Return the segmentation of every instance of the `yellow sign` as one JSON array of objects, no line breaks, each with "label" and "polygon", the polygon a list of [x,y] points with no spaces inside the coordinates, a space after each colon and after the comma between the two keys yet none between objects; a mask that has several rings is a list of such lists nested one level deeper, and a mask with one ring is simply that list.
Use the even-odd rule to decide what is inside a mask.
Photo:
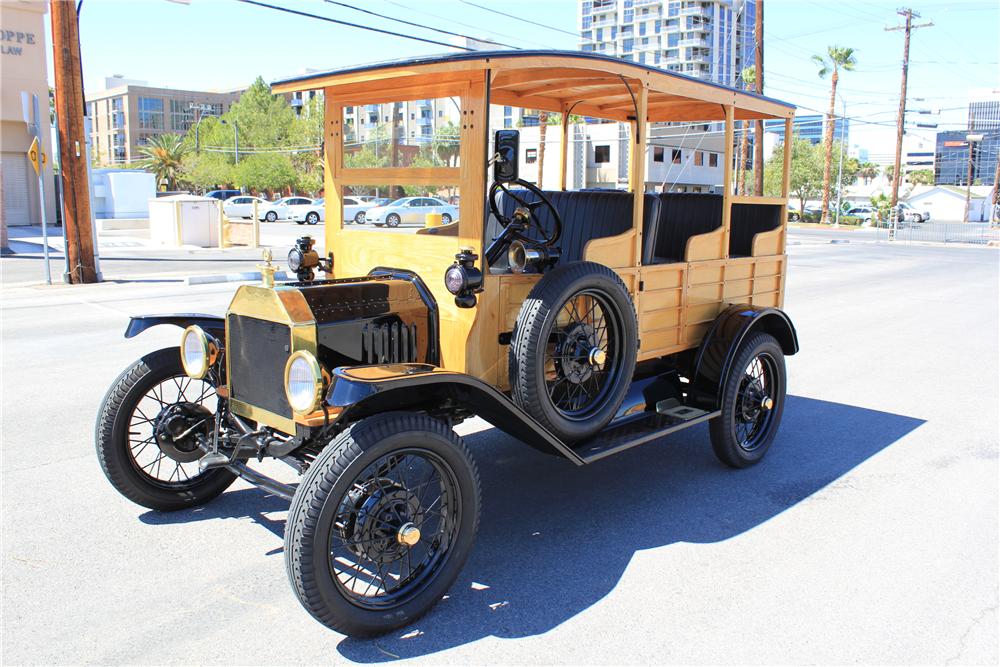
[{"label": "yellow sign", "polygon": [[[39,157],[40,149],[38,138],[35,137],[28,151],[28,157],[32,164],[37,176],[40,175]],[[41,160],[44,164],[44,155]]]}]

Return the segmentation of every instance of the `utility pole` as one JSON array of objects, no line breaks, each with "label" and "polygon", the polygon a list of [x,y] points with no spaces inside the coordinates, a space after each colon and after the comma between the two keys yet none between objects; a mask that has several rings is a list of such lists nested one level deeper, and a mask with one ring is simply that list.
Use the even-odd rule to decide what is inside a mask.
[{"label": "utility pole", "polygon": [[[756,4],[755,19],[755,89],[758,94],[763,94],[764,87],[763,20],[764,4],[763,0],[755,0]],[[764,124],[762,119],[755,122],[754,161],[754,194],[758,196],[763,195],[764,172]],[[784,139],[789,142],[790,137]]]},{"label": "utility pole", "polygon": [[905,24],[901,26],[886,27],[885,31],[904,31],[904,50],[902,70],[901,89],[897,122],[897,135],[894,168],[891,195],[891,207],[895,207],[898,202],[898,193],[901,177],[901,158],[907,90],[907,83],[910,43],[910,39],[912,30],[924,27],[929,27],[934,25],[932,21],[922,24],[913,25],[913,18],[920,18],[920,14],[909,8],[900,8],[896,13],[905,17]]},{"label": "utility pole", "polygon": [[983,135],[979,135],[973,134],[975,125],[974,114],[970,114],[966,139],[968,151],[967,184],[963,221],[970,222],[971,190],[974,178],[975,144],[983,139]]},{"label": "utility pole", "polygon": [[59,133],[60,165],[63,199],[63,221],[66,244],[65,252],[68,264],[67,281],[73,283],[91,283],[99,280],[94,257],[94,240],[89,195],[82,72],[78,23],[74,3],[57,0],[50,3],[53,47],[53,64],[55,80],[55,102]]}]

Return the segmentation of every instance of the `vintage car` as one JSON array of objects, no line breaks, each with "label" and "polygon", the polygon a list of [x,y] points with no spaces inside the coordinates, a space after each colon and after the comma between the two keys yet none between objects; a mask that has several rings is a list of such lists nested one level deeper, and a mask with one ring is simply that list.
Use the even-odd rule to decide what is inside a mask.
[{"label": "vintage car", "polygon": [[[142,356],[115,381],[99,410],[96,449],[107,478],[124,497],[156,511],[182,510],[210,502],[239,477],[291,502],[283,541],[288,577],[301,603],[320,623],[353,636],[375,635],[412,623],[446,594],[472,550],[480,517],[480,486],[474,457],[452,426],[477,415],[521,443],[581,466],[705,422],[714,452],[724,464],[739,468],[759,463],[774,441],[786,397],[785,357],[799,350],[795,329],[783,310],[790,141],[783,142],[783,185],[768,197],[735,194],[734,131],[761,119],[780,119],[789,138],[795,108],[784,103],[630,62],[589,53],[505,51],[431,57],[308,75],[273,83],[275,93],[322,89],[325,94],[325,242],[322,254],[311,237],[302,237],[287,255],[297,281],[274,285],[271,261],[262,266],[262,284],[239,286],[225,315],[175,314],[133,317],[124,335],[129,338],[162,323],[184,328],[177,345]],[[351,110],[404,100],[420,104],[450,98],[460,112],[458,144],[436,156],[398,141],[381,165],[347,158],[366,147],[346,141]],[[716,193],[675,192],[647,178],[649,124],[670,121],[722,128]],[[572,114],[622,123],[629,191],[608,187],[568,191]],[[355,189],[457,200],[461,215],[449,223],[394,229],[352,225],[343,204]],[[540,109],[561,116],[555,186],[546,190],[531,181],[517,130],[490,128],[491,104]],[[301,475],[298,485],[280,482],[249,465],[266,457],[285,462]],[[566,516],[585,530],[586,517]]]}]

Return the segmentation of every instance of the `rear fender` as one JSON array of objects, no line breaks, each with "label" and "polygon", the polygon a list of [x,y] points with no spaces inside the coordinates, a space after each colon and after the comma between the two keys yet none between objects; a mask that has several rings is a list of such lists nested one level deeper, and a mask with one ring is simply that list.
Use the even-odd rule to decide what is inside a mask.
[{"label": "rear fender", "polygon": [[762,331],[773,335],[778,341],[785,355],[789,356],[798,352],[799,348],[796,331],[789,317],[780,309],[742,304],[729,307],[716,318],[697,351],[693,374],[691,380],[693,386],[692,397],[695,404],[705,409],[714,410],[721,406],[722,392],[741,344],[751,333]]},{"label": "rear fender", "polygon": [[579,465],[585,463],[576,453],[520,409],[504,395],[489,384],[469,375],[446,370],[427,364],[391,364],[387,365],[340,367],[334,369],[325,403],[330,412],[338,413],[338,421],[349,423],[377,413],[395,410],[440,410],[446,406],[458,406],[470,413],[476,414],[504,432],[542,452],[563,456]]},{"label": "rear fender", "polygon": [[124,334],[125,338],[131,338],[154,326],[163,325],[171,325],[184,328],[195,324],[220,341],[225,339],[225,321],[223,317],[204,314],[188,313],[179,314],[132,316]]}]

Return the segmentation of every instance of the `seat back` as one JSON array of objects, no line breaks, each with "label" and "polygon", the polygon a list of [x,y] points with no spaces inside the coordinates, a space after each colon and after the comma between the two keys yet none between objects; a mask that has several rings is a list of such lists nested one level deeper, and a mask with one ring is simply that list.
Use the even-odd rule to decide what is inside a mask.
[{"label": "seat back", "polygon": [[[626,232],[631,228],[633,196],[630,192],[610,191],[544,191],[545,195],[557,210],[563,223],[562,236],[558,244],[561,250],[561,262],[582,260],[585,244],[592,239],[613,236]],[[518,204],[505,193],[498,196],[498,207],[505,216],[511,216]],[[488,243],[503,231],[499,223],[490,215],[486,237]],[[543,226],[551,225],[551,213],[547,206],[541,206],[536,212]],[[643,205],[650,210],[644,212],[644,230],[647,225],[645,221],[651,213],[655,215],[655,196],[647,195]],[[528,190],[513,190],[515,194],[527,203],[537,201],[538,197]],[[505,257],[496,266],[507,266]],[[537,237],[533,230],[528,235]]]},{"label": "seat back", "polygon": [[651,233],[644,239],[643,264],[679,262],[683,261],[687,242],[690,237],[714,230],[722,224],[722,195],[697,193],[661,193],[658,197],[659,208],[655,226],[651,225]]}]

